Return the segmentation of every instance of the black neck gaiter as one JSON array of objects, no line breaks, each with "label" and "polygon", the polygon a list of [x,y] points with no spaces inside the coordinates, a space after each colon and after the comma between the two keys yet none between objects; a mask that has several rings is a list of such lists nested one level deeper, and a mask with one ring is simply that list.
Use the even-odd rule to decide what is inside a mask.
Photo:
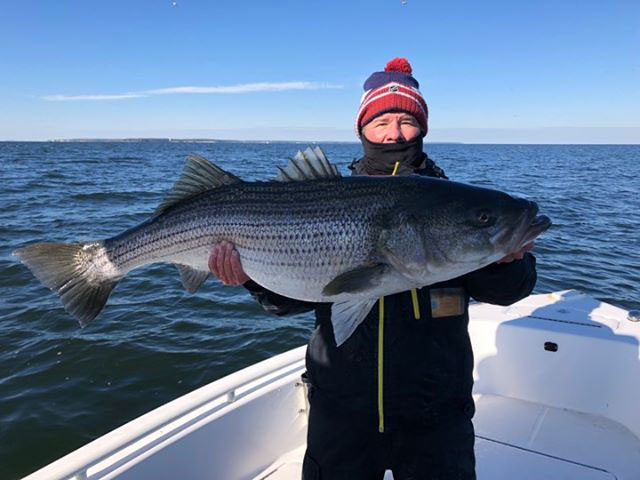
[{"label": "black neck gaiter", "polygon": [[364,155],[360,162],[364,171],[368,175],[392,175],[397,162],[399,163],[396,175],[404,175],[411,174],[420,167],[424,160],[423,145],[423,137],[419,135],[411,141],[399,143],[376,143],[370,142],[363,134],[361,140],[363,145]]}]

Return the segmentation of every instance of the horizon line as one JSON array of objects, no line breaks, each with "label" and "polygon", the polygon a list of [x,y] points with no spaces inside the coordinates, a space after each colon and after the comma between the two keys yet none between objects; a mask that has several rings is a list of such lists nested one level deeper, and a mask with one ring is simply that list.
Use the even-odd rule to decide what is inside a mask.
[{"label": "horizon line", "polygon": [[[6,140],[0,139],[0,143],[89,143],[93,142],[98,143],[102,142],[109,143],[125,142],[128,143],[148,142],[185,143],[214,143],[218,142],[223,143],[289,143],[296,144],[307,143],[311,144],[328,143],[353,144],[360,144],[360,140],[289,140],[273,139],[269,140],[259,139],[232,139],[210,138],[146,137],[78,137],[76,138],[64,138],[40,140]],[[447,144],[470,145],[595,145],[640,146],[640,143],[608,143],[604,142],[596,143],[555,142],[551,143],[511,142],[483,142],[447,141],[440,140],[438,141],[425,141],[424,144]]]}]

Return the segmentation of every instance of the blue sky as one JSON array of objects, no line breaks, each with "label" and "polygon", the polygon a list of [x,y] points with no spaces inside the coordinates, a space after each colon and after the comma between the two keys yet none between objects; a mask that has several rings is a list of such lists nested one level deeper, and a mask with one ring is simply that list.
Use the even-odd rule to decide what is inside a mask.
[{"label": "blue sky", "polygon": [[408,57],[430,109],[428,141],[531,143],[640,143],[640,1],[475,1],[439,2],[422,0],[338,1],[200,1],[188,0],[122,1],[24,1],[3,2],[0,23],[0,140],[37,140],[79,137],[204,137],[241,139],[356,140],[352,127],[365,78],[395,56]]}]

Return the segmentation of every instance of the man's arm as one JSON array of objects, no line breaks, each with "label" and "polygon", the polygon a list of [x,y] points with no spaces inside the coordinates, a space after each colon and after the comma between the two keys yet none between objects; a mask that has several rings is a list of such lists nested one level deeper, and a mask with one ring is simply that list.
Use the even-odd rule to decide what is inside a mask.
[{"label": "man's arm", "polygon": [[239,255],[233,244],[226,242],[222,242],[214,246],[209,261],[209,267],[212,274],[219,279],[226,285],[241,285],[246,288],[258,303],[267,311],[273,314],[280,316],[292,315],[310,311],[314,309],[316,304],[289,298],[270,291],[259,285],[248,277],[242,268]]},{"label": "man's arm", "polygon": [[501,261],[465,275],[465,282],[467,290],[472,298],[478,301],[499,305],[509,305],[529,295],[532,291],[537,280],[536,263],[535,257],[527,251],[532,250],[532,244],[502,259]]}]

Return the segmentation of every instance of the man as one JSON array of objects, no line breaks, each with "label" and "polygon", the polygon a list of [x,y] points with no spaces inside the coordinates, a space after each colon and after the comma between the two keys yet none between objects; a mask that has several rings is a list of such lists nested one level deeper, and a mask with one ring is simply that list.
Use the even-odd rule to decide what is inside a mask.
[{"label": "man", "polygon": [[[330,305],[310,303],[286,298],[262,288],[244,273],[237,253],[230,243],[222,243],[214,247],[209,263],[212,273],[226,284],[244,285],[265,309],[279,316],[315,310],[316,327],[306,351],[310,406],[307,450],[303,467],[303,480],[382,480],[385,469],[392,469],[395,480],[424,479],[475,479],[472,383],[473,356],[467,328],[469,299],[503,305],[508,305],[530,294],[536,282],[535,259],[528,251],[531,245],[509,255],[497,263],[455,279],[426,287],[385,297],[377,304],[344,344],[336,346],[330,319]],[[423,152],[423,138],[428,132],[428,109],[406,59],[395,59],[388,63],[385,72],[374,72],[366,82],[355,127],[363,145],[364,157],[350,166],[355,175],[417,174],[447,179],[446,175]]]}]

